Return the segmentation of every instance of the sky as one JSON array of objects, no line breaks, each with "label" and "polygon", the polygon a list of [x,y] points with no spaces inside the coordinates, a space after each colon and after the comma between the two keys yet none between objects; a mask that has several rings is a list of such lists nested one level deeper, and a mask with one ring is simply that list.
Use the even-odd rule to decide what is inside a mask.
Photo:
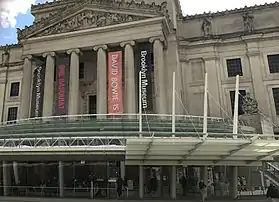
[{"label": "sky", "polygon": [[[31,25],[34,19],[30,12],[30,8],[32,4],[43,3],[47,0],[0,0],[0,45],[10,44],[17,43],[17,39],[16,28],[23,28],[27,25]],[[211,12],[222,11],[228,9],[240,8],[246,6],[251,6],[256,4],[259,5],[261,4],[275,2],[275,0],[232,0],[228,1],[222,0],[196,0],[192,1],[188,0],[180,0],[182,8],[184,15],[189,15],[198,14],[211,11]]]}]

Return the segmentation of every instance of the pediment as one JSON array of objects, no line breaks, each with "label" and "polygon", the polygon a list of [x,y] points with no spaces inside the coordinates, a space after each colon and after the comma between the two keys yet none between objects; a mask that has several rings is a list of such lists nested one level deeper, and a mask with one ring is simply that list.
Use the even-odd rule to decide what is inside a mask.
[{"label": "pediment", "polygon": [[22,30],[18,29],[18,40],[34,37],[38,37],[63,33],[71,32],[80,30],[119,24],[135,21],[138,21],[154,17],[162,16],[167,15],[166,6],[164,3],[160,5],[151,4],[147,4],[143,2],[139,3],[132,2],[128,3],[122,0],[121,2],[116,3],[116,0],[88,0],[76,6],[68,8],[64,11],[59,14],[49,16],[48,18],[34,24]]}]

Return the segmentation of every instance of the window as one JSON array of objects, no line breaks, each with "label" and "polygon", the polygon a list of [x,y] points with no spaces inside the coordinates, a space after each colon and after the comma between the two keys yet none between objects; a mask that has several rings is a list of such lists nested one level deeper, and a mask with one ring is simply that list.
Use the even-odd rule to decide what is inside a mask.
[{"label": "window", "polygon": [[10,97],[14,97],[19,96],[19,94],[20,82],[14,82],[12,83],[11,84]]},{"label": "window", "polygon": [[273,91],[274,103],[275,103],[276,115],[279,115],[279,88],[273,88],[272,91]]},{"label": "window", "polygon": [[11,107],[9,108],[8,109],[8,114],[7,121],[11,123],[14,123],[12,121],[18,120],[17,119],[17,117],[18,107]]},{"label": "window", "polygon": [[270,73],[279,73],[279,54],[275,54],[277,55],[269,55],[267,56],[268,60],[269,69]]},{"label": "window", "polygon": [[[89,110],[88,108],[88,113],[92,115],[97,114],[97,104],[96,95],[91,96],[87,97],[89,98],[88,100],[89,104],[88,102],[88,106]],[[96,117],[91,117],[94,118]]]},{"label": "window", "polygon": [[79,66],[79,79],[84,79],[84,63],[80,63]]},{"label": "window", "polygon": [[[239,104],[238,102],[239,106],[238,113],[240,115],[244,114],[243,105],[243,99],[246,95],[246,91],[244,90],[239,90]],[[230,95],[231,103],[232,114],[234,114],[235,97],[235,91],[230,91]]]},{"label": "window", "polygon": [[226,60],[227,65],[228,77],[234,77],[238,75],[241,76],[243,76],[242,68],[241,59],[239,58],[235,59],[230,59]]}]

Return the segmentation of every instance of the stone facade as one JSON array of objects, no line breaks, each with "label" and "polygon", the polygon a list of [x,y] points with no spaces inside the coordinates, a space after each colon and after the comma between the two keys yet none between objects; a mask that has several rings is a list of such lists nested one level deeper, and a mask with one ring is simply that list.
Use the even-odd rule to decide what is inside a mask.
[{"label": "stone facade", "polygon": [[[124,102],[130,104],[125,104],[124,109],[125,113],[136,113],[137,109],[135,87],[136,80],[130,77],[135,73],[129,70],[134,69],[134,54],[138,43],[147,42],[153,44],[154,60],[154,84],[156,91],[154,95],[156,113],[171,113],[172,77],[172,72],[176,72],[176,87],[178,96],[175,113],[182,114],[203,115],[204,75],[208,72],[209,86],[209,115],[216,117],[231,117],[232,113],[230,97],[230,91],[234,91],[235,83],[235,77],[228,77],[226,60],[238,58],[241,60],[243,76],[240,77],[240,90],[246,90],[257,102],[259,111],[272,119],[275,124],[279,123],[276,113],[272,89],[279,86],[279,73],[270,73],[267,56],[279,53],[279,4],[275,3],[228,11],[188,16],[183,16],[180,5],[179,0],[155,0],[138,1],[82,0],[78,1],[70,0],[59,0],[49,3],[32,6],[31,11],[35,18],[34,24],[18,31],[19,44],[2,47],[0,51],[2,56],[0,71],[0,113],[2,117],[1,121],[6,121],[8,109],[12,107],[18,107],[18,118],[28,118],[29,114],[32,79],[32,69],[37,58],[43,58],[46,62],[47,71],[45,76],[46,82],[43,115],[48,116],[52,115],[54,98],[52,77],[54,69],[54,57],[59,54],[69,54],[71,59],[71,71],[77,72],[79,61],[84,63],[84,78],[80,79],[74,74],[70,75],[71,82],[75,82],[70,89],[69,98],[70,114],[79,114],[88,113],[88,106],[87,99],[88,95],[97,95],[97,113],[103,114],[107,112],[106,85],[107,52],[117,47],[121,48],[126,57],[122,67],[126,69],[125,79],[129,84],[125,85]],[[10,97],[11,84],[18,81],[21,85],[19,95]]]}]

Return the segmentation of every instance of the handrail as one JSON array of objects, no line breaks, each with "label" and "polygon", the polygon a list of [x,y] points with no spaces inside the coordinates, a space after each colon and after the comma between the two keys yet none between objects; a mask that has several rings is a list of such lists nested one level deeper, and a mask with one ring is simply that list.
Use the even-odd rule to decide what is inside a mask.
[{"label": "handrail", "polygon": [[[144,138],[150,138],[150,132],[148,131],[144,131],[140,132],[136,131],[121,131],[117,132],[107,131],[88,131],[86,132],[78,132],[80,136],[77,136],[77,132],[63,132],[63,134],[60,132],[52,132],[34,133],[14,134],[10,134],[7,136],[4,135],[0,135],[0,140],[6,139],[10,139],[10,140],[14,139],[14,138],[23,140],[34,139],[44,138],[46,139],[59,138],[63,139],[67,138],[71,139],[72,138],[87,138],[91,136],[89,135],[94,135],[95,138],[110,138],[115,137],[113,134],[122,134],[118,136],[117,137],[118,138],[138,138],[140,134],[142,134]],[[222,136],[226,136],[226,138],[233,138],[233,136],[236,136],[242,139],[244,138],[248,140],[251,138],[259,136],[258,140],[259,139],[264,139],[268,137],[271,137],[271,135],[267,135],[249,134],[245,134],[244,136],[241,134],[236,135],[231,133],[205,133],[209,136],[208,137],[207,139],[214,138],[221,138]],[[205,134],[201,132],[202,133],[186,132],[175,132],[175,135],[177,135],[177,137],[173,137],[173,139],[180,139],[182,135],[183,136],[188,137],[195,134],[197,138],[202,138]],[[152,133],[155,135],[151,138],[161,138],[162,135],[169,136],[169,137],[174,134],[171,132],[159,132],[157,131]],[[161,135],[156,137],[156,133],[157,134]],[[99,135],[101,134],[105,135],[103,136]]]},{"label": "handrail", "polygon": [[[77,119],[82,118],[105,117],[113,117],[111,118],[120,117],[125,117],[127,120],[131,118],[129,117],[134,117],[138,119],[139,114],[130,114],[126,113],[128,114],[87,114],[69,115],[55,116],[39,117],[33,118],[21,119],[10,121],[2,122],[1,125],[9,125],[9,123],[22,123],[36,121],[52,120],[63,119],[68,119],[75,118]],[[170,114],[142,114],[142,116],[149,116],[158,117],[172,118],[172,115]],[[203,116],[183,115],[175,115],[176,118],[182,118],[203,119]],[[224,122],[229,121],[229,119],[214,117],[208,117],[208,119],[215,120],[223,121]]]},{"label": "handrail", "polygon": [[267,165],[271,167],[277,171],[278,172],[279,172],[279,168],[272,164],[273,163],[267,162]]}]

